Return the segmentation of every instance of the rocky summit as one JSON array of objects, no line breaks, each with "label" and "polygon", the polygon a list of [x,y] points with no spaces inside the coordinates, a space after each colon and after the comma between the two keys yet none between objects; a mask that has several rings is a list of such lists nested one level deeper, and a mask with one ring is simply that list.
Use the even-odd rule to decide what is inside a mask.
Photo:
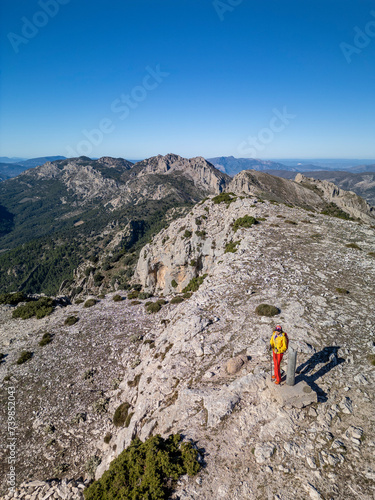
[{"label": "rocky summit", "polygon": [[[0,305],[2,405],[4,419],[8,387],[14,387],[18,430],[16,472],[18,491],[10,494],[3,480],[3,498],[82,498],[82,491],[94,476],[98,479],[136,435],[143,440],[154,434],[168,435],[177,432],[199,449],[203,468],[197,477],[182,476],[175,486],[172,499],[260,499],[373,499],[375,494],[374,437],[375,330],[373,321],[375,268],[375,227],[363,221],[339,218],[320,213],[322,207],[301,206],[310,200],[267,200],[241,187],[213,196],[195,205],[184,217],[174,221],[141,250],[133,281],[139,285],[131,293],[118,290],[69,305],[61,302],[50,315],[40,319],[16,319],[11,316],[15,306]],[[269,341],[275,323],[280,323],[289,336],[290,348],[298,352],[295,387],[285,385],[288,354],[282,359],[283,379],[280,386],[271,383]],[[114,413],[122,404],[127,407],[127,419],[120,425],[114,425]],[[25,363],[17,364],[22,350],[33,354]],[[45,346],[38,345],[46,332],[51,334],[51,341]],[[6,442],[8,429],[1,427],[1,441]],[[296,192],[302,189],[313,190],[296,183]]]}]

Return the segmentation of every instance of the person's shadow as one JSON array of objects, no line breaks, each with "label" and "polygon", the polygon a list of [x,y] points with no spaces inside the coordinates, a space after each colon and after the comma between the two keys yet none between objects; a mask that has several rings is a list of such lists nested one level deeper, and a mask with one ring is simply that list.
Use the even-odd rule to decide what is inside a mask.
[{"label": "person's shadow", "polygon": [[[327,395],[316,383],[317,380],[335,367],[344,362],[344,359],[338,357],[338,351],[341,346],[332,346],[324,348],[320,351],[316,353],[304,363],[298,366],[296,370],[296,375],[295,384],[303,380],[317,393],[319,402],[323,402],[327,401]],[[313,373],[314,369],[319,365],[321,365],[315,373]]]}]

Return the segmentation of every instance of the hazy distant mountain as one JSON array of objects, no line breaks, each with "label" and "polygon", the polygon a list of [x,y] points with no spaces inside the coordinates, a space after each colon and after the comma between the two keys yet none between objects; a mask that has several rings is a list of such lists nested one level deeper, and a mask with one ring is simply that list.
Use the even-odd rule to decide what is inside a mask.
[{"label": "hazy distant mountain", "polygon": [[231,176],[233,176],[243,170],[249,170],[251,169],[261,171],[268,169],[281,170],[291,170],[296,171],[297,169],[293,167],[289,167],[281,163],[271,161],[249,158],[236,158],[232,156],[225,157],[219,157],[209,158],[208,161],[213,164],[216,168],[225,173]]},{"label": "hazy distant mountain", "polygon": [[25,158],[15,157],[7,157],[3,156],[5,157],[0,157],[0,163],[16,163],[27,160]]}]

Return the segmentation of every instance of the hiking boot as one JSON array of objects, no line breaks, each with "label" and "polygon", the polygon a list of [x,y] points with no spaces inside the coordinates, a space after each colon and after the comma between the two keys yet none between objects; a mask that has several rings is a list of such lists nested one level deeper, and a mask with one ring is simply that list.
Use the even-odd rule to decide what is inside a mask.
[{"label": "hiking boot", "polygon": [[274,375],[273,374],[271,378],[273,379],[276,379],[276,376]]},{"label": "hiking boot", "polygon": [[275,383],[277,385],[279,385],[281,381],[276,380]]}]

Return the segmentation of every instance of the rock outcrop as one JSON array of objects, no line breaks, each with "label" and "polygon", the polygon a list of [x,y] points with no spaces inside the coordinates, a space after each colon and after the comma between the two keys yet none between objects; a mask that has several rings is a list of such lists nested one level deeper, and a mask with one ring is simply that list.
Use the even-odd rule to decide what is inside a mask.
[{"label": "rock outcrop", "polygon": [[354,218],[359,219],[370,224],[375,224],[375,208],[371,206],[362,198],[352,191],[346,191],[338,187],[334,184],[328,181],[309,178],[299,173],[295,178],[295,182],[305,186],[313,190],[320,192],[323,199],[329,203],[333,203]]}]

